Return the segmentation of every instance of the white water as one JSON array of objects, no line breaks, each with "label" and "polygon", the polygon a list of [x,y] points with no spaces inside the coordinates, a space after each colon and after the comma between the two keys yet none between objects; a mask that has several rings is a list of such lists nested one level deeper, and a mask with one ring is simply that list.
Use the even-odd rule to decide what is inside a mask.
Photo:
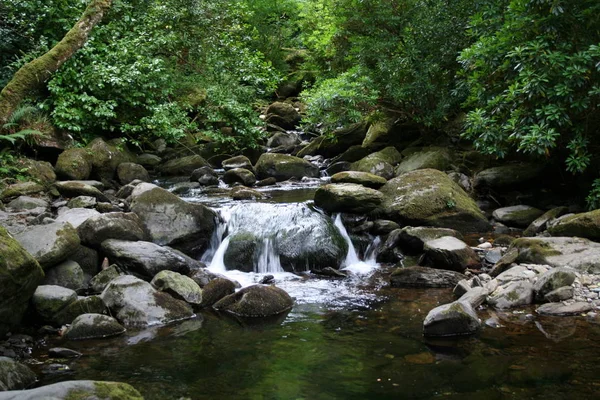
[{"label": "white water", "polygon": [[365,275],[370,273],[379,266],[375,260],[375,249],[379,242],[379,236],[369,247],[366,252],[367,257],[366,257],[365,261],[361,261],[342,221],[341,214],[337,214],[334,220],[334,224],[338,229],[348,245],[348,251],[342,270],[350,272],[357,275]]}]

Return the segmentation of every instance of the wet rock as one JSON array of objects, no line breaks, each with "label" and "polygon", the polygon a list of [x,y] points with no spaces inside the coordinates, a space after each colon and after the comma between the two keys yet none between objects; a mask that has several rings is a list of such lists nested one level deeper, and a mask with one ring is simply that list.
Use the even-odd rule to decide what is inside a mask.
[{"label": "wet rock", "polygon": [[552,226],[547,228],[551,235],[556,236],[575,236],[589,239],[595,241],[600,241],[600,210],[595,210],[589,212],[565,216],[559,219],[556,224],[552,224]]},{"label": "wet rock", "polygon": [[89,313],[78,316],[72,323],[66,332],[65,337],[70,340],[78,340],[104,338],[119,335],[125,332],[125,328],[119,324],[117,320],[107,315]]},{"label": "wet rock", "polygon": [[420,149],[402,160],[395,170],[396,176],[416,170],[429,168],[443,171],[449,169],[452,161],[452,157],[449,150],[447,148],[437,147],[426,148]]},{"label": "wet rock", "polygon": [[32,304],[37,314],[47,321],[52,321],[54,316],[61,310],[70,304],[77,300],[77,296],[76,291],[59,286],[53,285],[40,285],[35,291],[32,298]]},{"label": "wet rock", "polygon": [[162,158],[156,155],[152,154],[145,153],[137,156],[137,163],[138,163],[146,168],[153,168],[157,166],[162,163]]},{"label": "wet rock", "polygon": [[151,283],[157,290],[168,293],[177,299],[183,300],[190,304],[199,305],[202,303],[202,290],[196,282],[187,276],[172,271],[164,270],[155,275],[151,282]]},{"label": "wet rock", "polygon": [[260,187],[275,185],[277,182],[276,178],[270,177],[261,180],[255,183],[255,186]]},{"label": "wet rock", "polygon": [[317,167],[309,162],[297,157],[282,154],[266,153],[261,155],[256,164],[255,169],[258,179],[264,179],[269,177],[273,177],[278,181],[282,181],[294,178],[300,179],[304,177],[319,177],[319,171]]},{"label": "wet rock", "polygon": [[142,226],[142,222],[136,213],[111,212],[90,217],[83,223],[78,228],[79,235],[83,244],[97,248],[106,240],[110,239],[127,240],[131,241],[146,240],[147,236]]},{"label": "wet rock", "polygon": [[171,160],[165,163],[161,166],[157,168],[163,176],[188,176],[192,174],[196,169],[203,167],[210,167],[210,165],[205,159],[198,155],[193,155]]},{"label": "wet rock", "polygon": [[272,316],[286,312],[290,310],[294,303],[293,299],[283,290],[274,286],[254,285],[242,289],[238,292],[225,297],[213,305],[214,310],[227,312],[242,317],[265,317]]},{"label": "wet rock", "polygon": [[279,102],[274,102],[268,107],[266,111],[267,117],[266,121],[270,123],[280,127],[284,129],[293,129],[300,123],[301,117],[297,110],[289,103]]},{"label": "wet rock", "polygon": [[54,358],[78,358],[82,356],[83,354],[77,351],[68,348],[56,347],[55,347],[50,349],[49,348],[48,353],[49,357]]},{"label": "wet rock", "polygon": [[88,196],[95,197],[98,201],[103,202],[110,202],[110,199],[105,195],[97,188],[89,184],[82,181],[63,181],[61,182],[56,182],[55,186],[61,195],[65,197],[70,198],[81,196]]},{"label": "wet rock", "polygon": [[303,157],[307,155],[321,155],[327,158],[331,158],[336,156],[347,150],[351,146],[360,145],[364,139],[368,128],[368,124],[362,122],[335,130],[329,135],[320,136],[312,140],[310,144],[301,149],[297,154],[298,157]]},{"label": "wet rock", "polygon": [[116,265],[112,265],[107,268],[102,270],[90,280],[90,287],[94,293],[101,293],[111,281],[124,274],[120,270]]},{"label": "wet rock", "polygon": [[351,162],[341,161],[340,162],[336,162],[327,167],[326,171],[329,176],[333,176],[337,173],[347,171],[351,169]]},{"label": "wet rock", "polygon": [[102,299],[98,296],[81,296],[77,298],[77,300],[69,304],[53,316],[52,322],[60,326],[60,325],[71,324],[74,319],[81,315],[89,313],[104,314],[107,312],[107,308]]},{"label": "wet rock", "polygon": [[487,297],[490,293],[486,287],[473,287],[461,296],[458,301],[460,302],[464,302],[468,303],[471,307],[476,308],[478,307],[486,301]]},{"label": "wet rock", "polygon": [[495,189],[502,189],[513,188],[517,186],[538,179],[543,169],[543,166],[531,164],[508,164],[503,166],[486,169],[477,174],[474,181],[474,185],[476,189],[488,188]]},{"label": "wet rock", "polygon": [[74,261],[68,260],[47,270],[43,283],[45,285],[55,285],[60,286],[74,290],[80,289],[85,286],[84,275],[82,268]]},{"label": "wet rock", "polygon": [[266,198],[266,196],[260,192],[244,186],[239,186],[234,188],[230,191],[230,195],[233,200],[257,200]]},{"label": "wet rock", "polygon": [[384,194],[383,213],[387,218],[404,225],[445,227],[455,229],[461,232],[478,232],[488,231],[490,226],[486,218],[473,200],[454,182],[444,173],[436,170],[424,169],[407,173],[389,181],[379,190]]},{"label": "wet rock", "polygon": [[117,170],[117,174],[119,181],[122,185],[126,185],[135,180],[139,180],[145,182],[150,181],[149,173],[142,165],[134,163],[126,162],[118,165]]},{"label": "wet rock", "polygon": [[223,298],[234,293],[236,288],[235,284],[231,281],[227,279],[217,277],[209,282],[203,287],[202,292],[202,301],[200,305],[202,307],[207,307],[211,306]]},{"label": "wet rock", "polygon": [[565,286],[571,286],[577,277],[576,273],[572,268],[558,267],[559,268],[554,268],[543,274],[539,277],[534,286],[534,290],[537,301],[543,301],[546,295],[555,290]]},{"label": "wet rock", "polygon": [[524,205],[519,205],[508,207],[497,209],[493,212],[493,218],[498,221],[510,226],[525,227],[529,226],[534,221],[545,213],[544,212],[536,208]]},{"label": "wet rock", "polygon": [[228,183],[226,184],[240,183],[246,186],[253,186],[256,182],[256,177],[252,172],[247,169],[239,168],[234,168],[236,169],[231,169],[226,172],[225,173],[222,178],[223,182]]},{"label": "wet rock", "polygon": [[173,184],[169,189],[169,191],[175,194],[179,195],[183,195],[188,194],[191,190],[200,188],[201,184],[198,182],[180,182]]},{"label": "wet rock", "polygon": [[349,183],[361,185],[373,189],[377,189],[384,185],[387,181],[387,180],[379,176],[365,172],[355,171],[345,171],[334,174],[331,178],[331,183]]},{"label": "wet rock", "polygon": [[[36,374],[26,366],[7,357],[0,357],[0,391],[8,391],[23,389],[32,386],[37,380]],[[0,392],[0,396],[3,394]]]},{"label": "wet rock", "polygon": [[222,161],[222,167],[227,171],[240,168],[248,170],[252,172],[253,170],[253,166],[251,160],[245,156],[242,155],[234,157]]},{"label": "wet rock", "polygon": [[423,326],[423,335],[434,337],[441,336],[448,336],[467,335],[475,333],[480,327],[481,323],[475,312],[469,303],[456,301],[452,303],[443,305],[435,308],[429,312],[424,321]]},{"label": "wet rock", "polygon": [[485,253],[484,259],[486,263],[493,265],[500,261],[503,255],[501,249],[497,248],[494,248],[487,251]]},{"label": "wet rock", "polygon": [[322,208],[328,212],[340,212],[355,213],[359,214],[372,212],[381,205],[384,196],[377,190],[368,188],[361,185],[350,183],[343,184],[330,184],[322,186],[316,191],[314,199],[316,206]]},{"label": "wet rock", "polygon": [[160,245],[168,245],[179,249],[185,253],[194,256],[200,256],[209,242],[215,227],[215,213],[203,205],[188,203],[168,191],[148,183],[140,183],[134,190],[131,196],[130,210],[138,215],[151,241]]},{"label": "wet rock", "polygon": [[467,244],[456,238],[451,236],[446,236],[425,242],[424,247],[425,255],[427,263],[435,268],[451,270],[461,272],[468,268],[473,268],[480,265],[480,261],[477,255]]},{"label": "wet rock", "polygon": [[556,289],[544,295],[544,300],[547,302],[559,302],[573,298],[574,290],[572,286],[564,286]]},{"label": "wet rock", "polygon": [[453,293],[456,298],[460,298],[461,297],[470,290],[472,289],[471,283],[466,279],[461,279],[456,285],[453,290]]},{"label": "wet rock", "polygon": [[[567,213],[569,208],[565,207],[558,207],[550,210],[546,212],[531,223],[523,233],[523,236],[528,237],[534,236],[538,233],[542,232],[547,227],[547,223]],[[563,236],[568,236],[567,234]]]},{"label": "wet rock", "polygon": [[37,183],[33,182],[17,182],[19,183],[12,184],[3,189],[0,193],[0,201],[6,202],[14,198],[25,195],[31,195],[40,193],[45,190],[43,186]]},{"label": "wet rock", "polygon": [[460,240],[464,240],[463,236],[459,232],[452,229],[444,228],[422,227],[412,227],[408,226],[401,229],[397,235],[396,245],[400,247],[404,251],[410,254],[422,254],[425,250],[425,243],[444,237],[454,237]]},{"label": "wet rock", "polygon": [[64,400],[72,400],[74,393],[81,399],[111,399],[134,400],[143,400],[141,394],[131,386],[124,383],[112,382],[90,381],[81,380],[83,381],[67,381],[53,384],[33,389],[20,391],[0,392],[0,400],[34,400],[41,399]]},{"label": "wet rock", "polygon": [[73,148],[63,151],[58,158],[55,167],[55,171],[59,178],[70,180],[84,180],[90,177],[92,170],[92,160],[88,150],[83,148]]},{"label": "wet rock", "polygon": [[193,270],[201,267],[198,262],[182,253],[175,250],[169,247],[162,247],[153,243],[140,241],[135,242],[110,239],[102,243],[102,250],[114,263],[127,270],[134,272],[150,279],[163,270],[169,270],[187,275]]},{"label": "wet rock", "polygon": [[447,287],[455,287],[459,281],[464,280],[466,276],[458,272],[437,269],[433,268],[416,266],[416,267],[397,268],[391,275],[391,287],[398,287],[420,288]]},{"label": "wet rock", "polygon": [[541,315],[558,316],[570,316],[579,315],[589,311],[593,309],[593,304],[586,302],[574,302],[566,304],[562,303],[547,303],[542,305],[536,309],[536,312]]},{"label": "wet rock", "polygon": [[106,142],[100,138],[96,138],[86,146],[86,150],[89,153],[92,160],[92,174],[102,181],[102,179],[110,181],[114,179],[117,169],[120,164],[134,161],[134,156],[128,152],[122,140],[117,139]]},{"label": "wet rock", "polygon": [[267,143],[267,147],[272,148],[280,146],[284,146],[288,147],[290,146],[294,146],[300,142],[299,136],[293,133],[281,132],[277,132],[270,137]]},{"label": "wet rock", "polygon": [[390,179],[394,177],[394,165],[398,163],[401,159],[400,153],[394,147],[388,147],[380,151],[373,153],[352,164],[351,166],[351,170],[370,173],[381,177],[385,179]]},{"label": "wet rock", "polygon": [[190,181],[197,182],[201,185],[218,185],[218,177],[216,173],[212,168],[206,166],[194,170],[190,177]]},{"label": "wet rock", "polygon": [[488,303],[498,308],[503,309],[511,308],[531,304],[533,301],[533,284],[528,280],[518,280],[509,282],[505,285],[498,287],[488,298]]},{"label": "wet rock", "polygon": [[49,203],[45,200],[39,198],[35,198],[28,196],[20,196],[7,204],[7,208],[8,207],[14,210],[31,210],[39,207],[44,208],[49,208]]},{"label": "wet rock", "polygon": [[526,266],[521,265],[517,265],[496,276],[496,280],[501,284],[504,284],[509,282],[521,280],[528,280],[532,282],[535,280],[536,274],[534,271],[529,270]]},{"label": "wet rock", "polygon": [[62,223],[57,222],[39,226],[31,226],[14,237],[38,262],[44,268],[49,268],[67,259],[70,254],[76,250],[80,243],[80,239],[75,229],[68,223]]},{"label": "wet rock", "polygon": [[371,233],[375,235],[386,235],[395,230],[401,228],[396,222],[388,220],[375,220],[371,229]]},{"label": "wet rock", "polygon": [[156,290],[148,283],[130,275],[126,275],[117,278],[110,282],[100,296],[116,318],[127,327],[142,327],[166,324],[170,322],[190,318],[193,314],[192,308],[183,301],[175,299],[168,294]]},{"label": "wet rock", "polygon": [[[325,276],[333,278],[347,278],[348,274],[344,272],[330,267],[327,267],[320,270],[316,270],[310,271],[318,275]],[[259,283],[268,284],[273,282],[262,282],[262,281]]]}]

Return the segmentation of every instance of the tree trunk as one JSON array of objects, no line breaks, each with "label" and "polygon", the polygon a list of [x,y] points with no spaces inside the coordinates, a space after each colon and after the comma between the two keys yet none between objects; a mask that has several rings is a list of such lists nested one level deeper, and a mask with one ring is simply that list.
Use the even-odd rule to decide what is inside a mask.
[{"label": "tree trunk", "polygon": [[81,17],[69,32],[64,36],[62,40],[46,53],[21,67],[15,74],[0,94],[0,125],[6,122],[10,116],[30,91],[36,88],[40,84],[48,80],[55,71],[85,44],[94,26],[100,22],[105,14],[111,6],[112,0],[91,0]]}]

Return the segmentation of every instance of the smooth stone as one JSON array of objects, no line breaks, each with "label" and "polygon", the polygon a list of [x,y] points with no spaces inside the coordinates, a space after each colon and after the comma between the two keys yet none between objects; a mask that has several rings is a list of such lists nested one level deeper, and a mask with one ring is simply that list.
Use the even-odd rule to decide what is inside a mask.
[{"label": "smooth stone", "polygon": [[191,304],[200,305],[202,302],[203,291],[196,282],[187,276],[171,271],[165,270],[156,274],[152,280],[151,283],[157,290],[168,293],[177,299],[183,300]]},{"label": "smooth stone", "polygon": [[439,306],[431,310],[425,318],[423,325],[423,332],[424,336],[437,337],[464,335],[473,334],[479,330],[481,323],[475,312],[469,303],[456,301],[452,303]]},{"label": "smooth stone", "polygon": [[528,226],[539,217],[545,213],[543,211],[536,208],[524,205],[519,205],[515,206],[507,207],[496,209],[493,213],[493,219],[509,226],[515,226],[524,228]]},{"label": "smooth stone", "polygon": [[371,174],[367,172],[355,171],[346,171],[342,172],[339,172],[331,176],[331,183],[349,183],[358,184],[373,189],[377,189],[384,185],[387,181],[386,179],[381,177],[377,175]]},{"label": "smooth stone", "polygon": [[227,296],[223,298],[213,305],[214,310],[227,312],[240,317],[265,317],[272,316],[284,313],[290,310],[294,303],[293,299],[283,290],[274,286],[254,285],[242,289],[235,293]]},{"label": "smooth stone", "polygon": [[222,178],[223,182],[227,184],[240,183],[246,186],[253,186],[256,182],[256,178],[254,174],[250,170],[242,168],[233,168],[235,169],[230,169],[226,171]]},{"label": "smooth stone", "polygon": [[28,196],[20,196],[7,204],[7,207],[11,208],[15,210],[31,210],[40,207],[45,208],[49,208],[49,203],[45,200],[39,198],[35,198]]},{"label": "smooth stone", "polygon": [[91,196],[79,196],[69,200],[67,204],[67,207],[72,208],[95,208],[98,202],[96,198]]},{"label": "smooth stone", "polygon": [[38,400],[42,399],[53,400],[105,399],[124,400],[143,400],[141,394],[131,386],[125,383],[79,380],[81,381],[67,381],[44,386],[35,389],[3,392],[0,392],[0,400]]},{"label": "smooth stone", "polygon": [[452,236],[445,236],[440,238],[425,242],[424,248],[427,264],[435,268],[451,270],[461,272],[468,268],[480,265],[480,260],[476,253],[464,242]]},{"label": "smooth stone", "polygon": [[52,322],[59,325],[71,324],[74,319],[83,314],[91,313],[100,314],[104,314],[107,312],[107,308],[103,301],[99,296],[94,295],[92,296],[81,296],[77,298],[77,300],[69,304],[53,316]]},{"label": "smooth stone", "polygon": [[50,349],[49,348],[48,353],[49,357],[54,358],[78,358],[82,356],[83,354],[77,351],[67,348],[59,347],[55,347]]},{"label": "smooth stone", "polygon": [[102,270],[90,280],[90,287],[94,293],[101,293],[111,281],[124,274],[120,270],[116,265],[112,265],[107,268]]},{"label": "smooth stone", "polygon": [[370,212],[377,209],[381,204],[383,200],[383,194],[377,190],[365,187],[361,185],[350,183],[344,183],[342,184],[330,184],[322,186],[316,191],[314,199],[316,206],[322,208],[328,212],[344,212],[361,214]]},{"label": "smooth stone", "polygon": [[391,287],[398,287],[423,288],[444,287],[455,287],[458,282],[466,278],[466,276],[458,272],[418,266],[415,267],[397,268],[391,275]]},{"label": "smooth stone", "polygon": [[[242,155],[234,157],[222,161],[221,164],[223,168],[227,171],[239,168],[248,170],[253,172],[253,166],[251,160],[245,156]],[[271,147],[273,146],[268,146]]]},{"label": "smooth stone", "polygon": [[518,280],[516,281],[512,281],[503,286],[498,287],[488,298],[488,303],[498,308],[503,309],[511,308],[531,304],[533,301],[533,284],[528,280]]},{"label": "smooth stone", "polygon": [[55,182],[55,186],[61,195],[68,198],[72,198],[80,196],[88,196],[95,197],[98,201],[105,202],[110,202],[110,199],[105,195],[97,188],[83,181],[63,181],[59,182]]},{"label": "smooth stone", "polygon": [[564,236],[568,237],[573,236],[589,239],[595,241],[600,241],[600,210],[595,210],[589,212],[571,215],[560,218],[557,223],[548,228],[548,230],[552,236]]},{"label": "smooth stone", "polygon": [[143,227],[142,222],[136,213],[111,212],[98,215],[91,217],[81,224],[77,230],[83,244],[93,247],[98,248],[105,240],[112,239],[134,241],[140,241],[148,239]]},{"label": "smooth stone", "polygon": [[547,303],[542,305],[536,309],[536,312],[541,315],[560,316],[570,316],[579,315],[589,311],[593,309],[593,304],[586,302],[576,302],[568,304],[558,303]]},{"label": "smooth stone", "polygon": [[547,272],[544,273],[539,277],[534,286],[534,290],[537,302],[538,301],[542,302],[547,294],[555,290],[565,286],[571,286],[577,277],[576,271],[570,268],[561,267],[551,269]]},{"label": "smooth stone", "polygon": [[37,314],[47,321],[52,321],[54,316],[61,310],[70,304],[76,301],[78,297],[77,296],[76,291],[59,286],[53,285],[39,285],[32,296],[32,304]]},{"label": "smooth stone", "polygon": [[563,286],[552,291],[544,295],[544,300],[551,303],[554,302],[559,302],[573,298],[574,290],[572,286]]},{"label": "smooth stone", "polygon": [[45,274],[45,278],[43,282],[44,285],[56,285],[75,290],[82,289],[85,285],[84,272],[78,263],[72,260],[68,260],[47,270]]},{"label": "smooth stone", "polygon": [[31,226],[14,237],[39,263],[45,269],[51,267],[67,259],[69,255],[75,251],[80,244],[80,239],[76,230],[68,223],[61,223],[57,222],[38,226]]},{"label": "smooth stone", "polygon": [[82,314],[75,319],[65,333],[65,338],[72,340],[78,340],[104,338],[119,335],[125,332],[125,328],[119,324],[117,320],[107,315],[89,313],[87,314]]},{"label": "smooth stone", "polygon": [[460,302],[467,302],[471,307],[476,308],[485,302],[490,292],[484,287],[473,287],[468,291],[461,296],[458,300]]},{"label": "smooth stone", "polygon": [[220,300],[225,297],[234,293],[236,288],[235,284],[231,281],[227,279],[217,277],[209,282],[203,287],[202,292],[202,303],[199,305],[202,307],[208,307],[213,305]]},{"label": "smooth stone", "polygon": [[76,230],[82,224],[90,218],[101,214],[98,211],[93,209],[78,208],[72,209],[64,208],[59,210],[55,223],[70,223]]}]

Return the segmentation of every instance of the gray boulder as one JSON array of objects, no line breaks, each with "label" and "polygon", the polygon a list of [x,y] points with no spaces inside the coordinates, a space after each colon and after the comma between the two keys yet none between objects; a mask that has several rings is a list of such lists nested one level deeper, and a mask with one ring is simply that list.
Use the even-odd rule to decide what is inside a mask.
[{"label": "gray boulder", "polygon": [[453,271],[442,270],[433,268],[416,266],[416,267],[397,268],[391,275],[391,287],[410,288],[431,288],[452,287],[456,286],[458,282],[466,278],[466,276],[460,273]]},{"label": "gray boulder", "polygon": [[141,165],[136,163],[126,162],[118,165],[117,170],[117,176],[119,181],[122,185],[126,185],[135,180],[139,180],[147,183],[150,179],[148,171]]},{"label": "gray boulder", "polygon": [[533,288],[536,300],[540,302],[544,301],[546,295],[555,290],[567,286],[571,286],[577,277],[576,271],[570,268],[558,267],[559,268],[554,268],[541,275],[536,282]]},{"label": "gray boulder", "polygon": [[34,198],[29,196],[20,196],[13,200],[6,206],[14,210],[31,210],[39,207],[44,208],[48,208],[49,204],[46,200],[38,198]]},{"label": "gray boulder", "polygon": [[203,291],[196,282],[187,276],[168,270],[163,270],[154,276],[151,283],[157,290],[168,293],[177,299],[183,300],[194,305],[200,305],[202,302]]},{"label": "gray boulder", "polygon": [[62,223],[56,222],[44,225],[32,226],[15,236],[15,238],[39,263],[44,269],[49,268],[67,259],[69,255],[77,249],[80,244],[80,239],[76,230],[68,223]]},{"label": "gray boulder", "polygon": [[90,287],[94,293],[101,293],[111,281],[119,277],[120,276],[124,275],[116,265],[112,265],[107,268],[101,271],[90,280]]},{"label": "gray boulder", "polygon": [[300,143],[300,140],[297,134],[292,133],[282,132],[277,132],[271,136],[267,142],[267,147],[272,148],[282,146],[287,147],[294,146]]},{"label": "gray boulder", "polygon": [[69,223],[76,229],[88,219],[92,217],[100,215],[98,211],[92,209],[78,208],[68,209],[70,208],[61,208],[58,213],[58,216],[55,221],[57,223]]},{"label": "gray boulder", "polygon": [[481,323],[475,312],[469,303],[465,302],[455,301],[455,302],[437,307],[430,311],[426,317],[423,324],[423,335],[431,337],[439,337],[475,334],[480,327]]},{"label": "gray boulder", "polygon": [[451,166],[452,158],[450,152],[447,148],[436,147],[424,148],[414,152],[399,163],[395,170],[396,176],[416,170],[429,168],[443,171],[447,170]]},{"label": "gray boulder", "polygon": [[407,226],[398,231],[395,236],[396,238],[394,245],[399,247],[404,251],[410,254],[420,254],[424,252],[425,243],[444,237],[453,237],[462,241],[464,239],[460,232],[447,228],[421,227],[413,227]]},{"label": "gray boulder", "polygon": [[88,150],[81,148],[73,148],[63,151],[58,158],[55,167],[55,171],[59,178],[70,180],[84,180],[89,178],[92,171],[92,160]]},{"label": "gray boulder", "polygon": [[543,211],[536,208],[524,205],[518,205],[516,206],[507,207],[496,209],[493,213],[493,218],[497,221],[509,226],[526,227],[545,213]]},{"label": "gray boulder", "polygon": [[561,302],[572,298],[574,294],[574,288],[571,286],[563,286],[552,291],[548,293],[544,296],[544,300],[551,303],[554,302]]},{"label": "gray boulder", "polygon": [[289,103],[279,102],[274,102],[267,108],[266,113],[267,117],[266,121],[270,123],[280,127],[284,129],[293,129],[300,123],[301,117],[297,110]]},{"label": "gray boulder", "polygon": [[38,286],[32,297],[32,304],[36,313],[46,321],[51,322],[56,314],[64,308],[77,300],[77,296],[76,291],[59,286],[53,285],[43,285]]},{"label": "gray boulder", "polygon": [[69,200],[67,204],[67,207],[72,208],[94,208],[97,206],[98,202],[96,198],[91,196],[79,196]]},{"label": "gray boulder", "polygon": [[480,265],[480,260],[476,253],[464,242],[452,236],[445,236],[438,239],[427,241],[424,245],[425,257],[427,264],[435,268],[444,269],[461,272],[468,268],[473,268]]},{"label": "gray boulder", "polygon": [[190,181],[197,182],[201,185],[217,185],[219,181],[216,172],[210,167],[206,166],[197,169],[193,171],[190,177]]},{"label": "gray boulder", "polygon": [[36,374],[27,367],[27,366],[7,357],[0,357],[0,391],[10,391],[24,389],[33,385],[37,380]]},{"label": "gray boulder", "polygon": [[593,308],[593,304],[586,302],[576,302],[572,303],[565,304],[561,303],[550,303],[544,304],[537,308],[536,312],[541,315],[558,316],[571,316],[580,315],[587,312],[591,311]]},{"label": "gray boulder", "polygon": [[187,157],[178,158],[168,161],[158,168],[163,176],[189,176],[195,170],[202,167],[210,167],[210,165],[205,159],[198,155],[185,156]]},{"label": "gray boulder", "polygon": [[240,317],[266,317],[281,314],[291,310],[294,303],[293,299],[283,290],[274,286],[254,285],[242,289],[235,293],[225,297],[213,305],[214,310],[227,312]]},{"label": "gray boulder", "polygon": [[12,184],[6,187],[0,191],[0,201],[7,202],[14,198],[24,195],[31,195],[41,193],[46,189],[41,185],[35,182],[28,181],[26,182],[20,182]]},{"label": "gray boulder", "polygon": [[94,197],[100,202],[109,202],[110,204],[110,199],[105,195],[96,187],[92,186],[91,184],[84,181],[62,181],[55,183],[55,187],[61,195],[65,197],[70,198],[81,196],[89,196]]},{"label": "gray boulder", "polygon": [[107,308],[100,296],[93,295],[95,296],[79,296],[76,301],[72,302],[62,309],[52,317],[52,322],[59,325],[71,324],[78,316],[89,313],[100,314],[104,314],[107,312]]},{"label": "gray boulder", "polygon": [[146,168],[153,168],[162,163],[162,158],[154,154],[145,153],[137,156],[137,163],[138,163]]},{"label": "gray boulder", "polygon": [[100,314],[88,313],[79,316],[75,319],[65,333],[65,337],[70,340],[75,340],[94,339],[110,337],[122,334],[127,330],[115,319],[109,316]]},{"label": "gray boulder", "polygon": [[130,275],[125,275],[112,280],[100,296],[104,302],[120,322],[127,327],[145,327],[155,325],[163,325],[172,322],[189,318],[193,315],[192,307],[183,301],[175,299],[168,294],[156,290],[149,283]]},{"label": "gray boulder", "polygon": [[258,179],[265,179],[273,176],[277,181],[284,181],[293,178],[300,179],[304,177],[309,177],[314,178],[319,177],[319,169],[314,165],[307,161],[297,157],[283,154],[265,153],[260,156],[255,166],[256,175]]},{"label": "gray boulder", "polygon": [[222,161],[221,165],[226,171],[239,168],[245,169],[253,172],[253,167],[252,163],[248,157],[241,155],[239,156],[233,157]]},{"label": "gray boulder", "polygon": [[388,181],[380,176],[372,174],[367,172],[355,171],[342,171],[344,172],[339,172],[331,176],[331,183],[351,183],[361,185],[370,188],[374,189],[378,189]]},{"label": "gray boulder", "polygon": [[99,247],[104,240],[113,239],[134,241],[145,240],[147,237],[142,226],[142,222],[136,213],[111,212],[93,216],[80,225],[77,230],[81,239],[82,243],[91,247]]},{"label": "gray boulder", "polygon": [[47,270],[43,283],[45,285],[55,285],[60,286],[74,290],[84,288],[85,284],[84,272],[78,263],[71,260],[67,260]]},{"label": "gray boulder", "polygon": [[523,233],[523,236],[529,237],[534,236],[547,228],[547,224],[557,218],[567,213],[569,209],[566,207],[556,207],[546,212],[531,223]]},{"label": "gray boulder", "polygon": [[515,280],[507,283],[507,284],[500,286],[492,293],[490,295],[487,300],[489,304],[501,309],[506,309],[521,306],[528,305],[533,302],[533,284],[528,280]]},{"label": "gray boulder", "polygon": [[143,400],[141,394],[131,386],[127,384],[118,382],[86,381],[66,381],[28,390],[20,390],[4,392],[0,392],[0,400],[37,400],[41,399],[56,400],[73,400],[75,394],[77,399],[99,399],[106,400],[110,399],[119,400]]},{"label": "gray boulder", "polygon": [[552,224],[548,229],[551,235],[556,236],[575,236],[589,239],[595,241],[600,241],[600,210],[595,210],[589,212],[566,216],[559,219],[556,224]]},{"label": "gray boulder", "polygon": [[163,270],[168,270],[181,273],[186,275],[195,269],[201,268],[201,265],[195,260],[188,256],[169,247],[164,246],[160,246],[150,242],[139,241],[135,242],[110,239],[103,242],[101,246],[102,250],[112,262],[129,271],[150,279]]},{"label": "gray boulder", "polygon": [[92,162],[92,174],[101,180],[113,180],[116,174],[117,167],[122,163],[131,162],[136,158],[130,153],[129,153],[124,143],[121,139],[115,139],[107,142],[100,138],[96,138],[86,146],[86,150],[89,152]]},{"label": "gray boulder", "polygon": [[376,190],[358,184],[350,183],[345,183],[341,184],[330,184],[322,186],[316,191],[314,199],[316,206],[321,208],[328,212],[368,213],[377,209],[381,204],[383,200],[383,194]]},{"label": "gray boulder", "polygon": [[250,170],[242,168],[229,169],[231,170],[226,171],[222,178],[223,182],[227,184],[240,183],[246,186],[253,186],[256,182],[256,178],[254,174]]}]

